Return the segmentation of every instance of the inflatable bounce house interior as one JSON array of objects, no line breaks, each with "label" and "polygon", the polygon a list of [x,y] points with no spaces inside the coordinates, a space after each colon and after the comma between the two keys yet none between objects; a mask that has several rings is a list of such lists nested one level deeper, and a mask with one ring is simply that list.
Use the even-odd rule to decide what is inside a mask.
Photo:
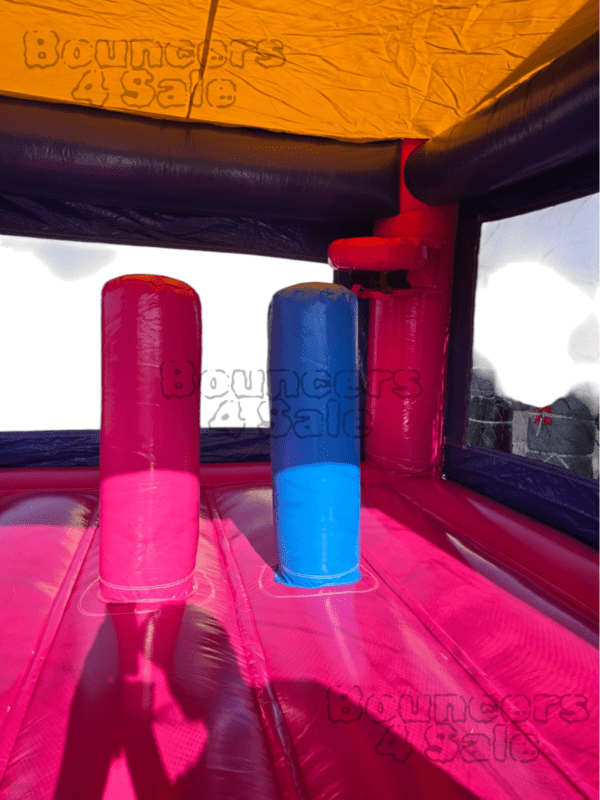
[{"label": "inflatable bounce house interior", "polygon": [[[598,397],[592,373],[598,346],[590,304],[598,288],[598,17],[592,0],[446,1],[182,0],[166,3],[56,0],[51,4],[3,0],[0,40],[0,246],[11,241],[127,245],[131,266],[104,282],[95,299],[101,326],[101,413],[97,431],[0,427],[0,800],[498,800],[598,798]],[[201,286],[211,252],[323,266],[329,279],[280,283],[258,324],[269,332],[263,363],[268,411],[259,425],[201,426],[210,377],[203,368],[203,316],[216,310],[236,342],[246,336],[233,310],[242,289],[223,266],[218,309],[208,309]],[[21,291],[3,290],[3,308],[17,307],[32,338],[50,336]],[[168,254],[193,253],[197,285],[170,276]],[[14,372],[2,370],[2,405],[20,389]],[[149,269],[139,252],[166,252],[164,271]],[[7,354],[19,344],[5,323],[2,347]],[[516,384],[512,366],[525,354],[533,354]],[[540,302],[552,323],[542,331],[535,319]],[[261,285],[259,261],[247,260],[253,283]],[[2,264],[3,287],[13,286],[8,260]],[[35,392],[38,406],[48,401],[42,381]],[[63,391],[82,379],[74,368]]]}]

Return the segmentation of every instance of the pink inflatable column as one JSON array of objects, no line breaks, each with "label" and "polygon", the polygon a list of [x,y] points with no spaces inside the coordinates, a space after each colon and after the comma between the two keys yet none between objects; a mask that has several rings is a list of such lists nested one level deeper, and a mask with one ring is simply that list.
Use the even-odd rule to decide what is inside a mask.
[{"label": "pink inflatable column", "polygon": [[102,416],[100,453],[100,594],[103,601],[135,603],[182,600],[194,591],[193,576],[199,536],[200,392],[201,350],[201,308],[198,296],[187,284],[165,277],[150,275],[129,275],[107,282],[102,293]]}]

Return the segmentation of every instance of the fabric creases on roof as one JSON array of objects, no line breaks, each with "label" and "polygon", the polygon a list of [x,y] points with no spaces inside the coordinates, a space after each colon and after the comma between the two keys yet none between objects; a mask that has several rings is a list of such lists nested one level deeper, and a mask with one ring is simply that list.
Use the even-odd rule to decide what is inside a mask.
[{"label": "fabric creases on roof", "polygon": [[0,45],[0,94],[97,107],[131,113],[358,141],[433,137],[577,45],[597,29],[597,4],[588,0],[481,0],[475,4],[469,0],[345,0],[333,7],[309,0],[250,0],[182,0],[142,6],[132,1],[97,0],[92,14],[71,0],[59,0],[48,6],[31,3],[4,3]]}]

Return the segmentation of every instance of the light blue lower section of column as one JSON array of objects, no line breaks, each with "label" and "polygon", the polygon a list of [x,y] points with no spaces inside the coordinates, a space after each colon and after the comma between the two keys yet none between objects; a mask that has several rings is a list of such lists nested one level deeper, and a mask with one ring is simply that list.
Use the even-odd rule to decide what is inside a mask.
[{"label": "light blue lower section of column", "polygon": [[274,476],[273,484],[276,527],[280,562],[274,578],[277,582],[295,586],[312,587],[351,584],[360,580],[360,468],[354,465],[327,462],[316,464],[300,465],[283,470]]}]

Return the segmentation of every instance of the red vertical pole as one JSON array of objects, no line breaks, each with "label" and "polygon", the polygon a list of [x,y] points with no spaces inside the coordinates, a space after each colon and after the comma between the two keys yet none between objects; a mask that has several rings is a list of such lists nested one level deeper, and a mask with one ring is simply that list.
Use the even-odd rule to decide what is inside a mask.
[{"label": "red vertical pole", "polygon": [[374,235],[383,238],[417,235],[438,241],[441,246],[437,263],[408,271],[408,279],[412,288],[395,291],[387,299],[371,299],[369,335],[369,380],[367,399],[367,429],[365,441],[365,454],[368,461],[385,468],[412,475],[437,475],[441,474],[444,400],[452,273],[457,206],[433,207],[419,201],[406,188],[403,178],[404,165],[410,153],[421,144],[421,140],[405,140],[402,145],[401,166],[400,215],[377,222]]}]

